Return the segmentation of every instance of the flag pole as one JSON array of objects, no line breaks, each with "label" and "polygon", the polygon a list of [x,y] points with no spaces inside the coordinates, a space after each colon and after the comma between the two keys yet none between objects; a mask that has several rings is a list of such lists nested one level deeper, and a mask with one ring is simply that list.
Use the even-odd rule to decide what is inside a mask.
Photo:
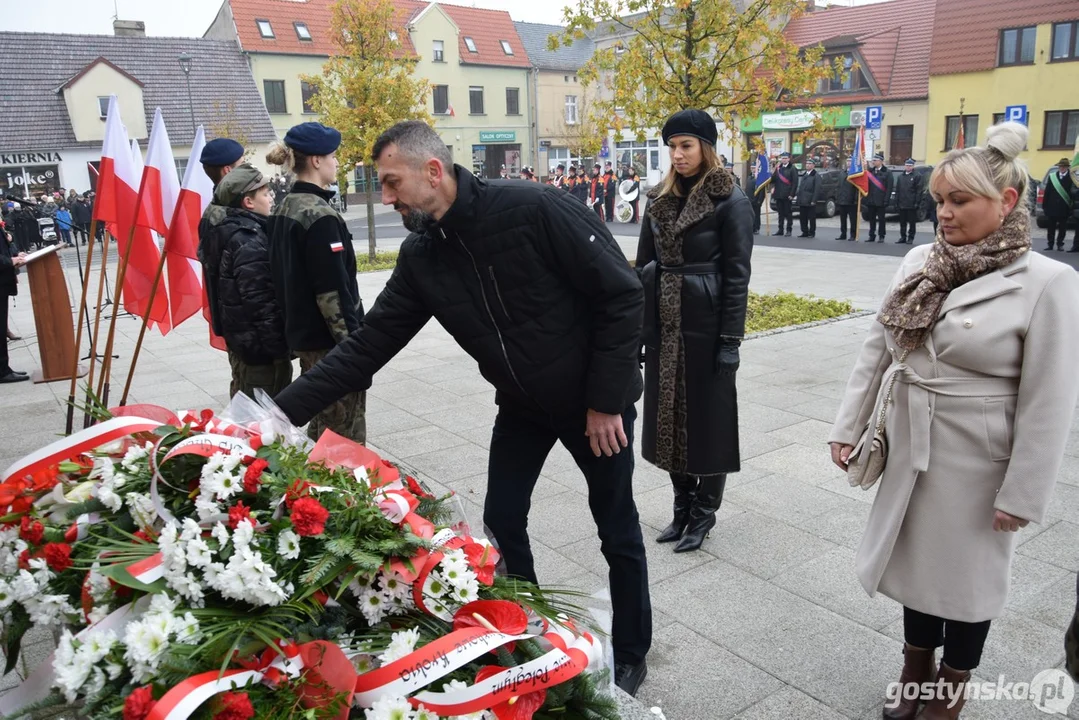
[{"label": "flag pole", "polygon": [[[101,375],[99,379],[98,396],[102,404],[107,406],[112,364],[111,359],[115,335],[115,329],[119,303],[114,303],[107,334],[105,356],[102,361]],[[115,286],[122,292],[124,282],[132,248],[134,244],[134,238],[136,227],[133,222],[128,234],[128,243],[117,269]],[[142,194],[142,187],[137,197],[136,207],[141,206]],[[153,295],[147,301],[152,305]]]},{"label": "flag pole", "polygon": [[65,429],[65,435],[70,435],[73,429],[74,417],[74,406],[76,394],[79,357],[81,346],[81,332],[84,318],[88,320],[88,315],[86,311],[86,303],[91,270],[94,241],[98,222],[95,217],[91,223],[86,262],[83,272],[82,290],[80,299],[74,351],[72,360],[71,379]]},{"label": "flag pole", "polygon": [[[106,229],[102,238],[103,247],[97,294],[97,300],[95,309],[94,330],[91,342],[89,371],[87,377],[87,385],[86,404],[87,408],[84,412],[84,428],[89,427],[91,419],[89,409],[94,383],[94,376],[97,354],[98,341],[100,337],[99,331],[102,312],[102,304],[104,288],[107,278],[107,260],[111,234]],[[117,295],[117,304],[121,301],[122,291],[118,288]],[[102,357],[102,367],[106,358]]]},{"label": "flag pole", "polygon": [[140,331],[132,357],[128,373],[119,405],[125,407],[135,370],[153,306],[153,300],[156,295],[159,284],[162,277],[166,259],[166,252],[162,250],[159,265],[150,290],[151,301],[147,303],[147,307],[142,319]]}]

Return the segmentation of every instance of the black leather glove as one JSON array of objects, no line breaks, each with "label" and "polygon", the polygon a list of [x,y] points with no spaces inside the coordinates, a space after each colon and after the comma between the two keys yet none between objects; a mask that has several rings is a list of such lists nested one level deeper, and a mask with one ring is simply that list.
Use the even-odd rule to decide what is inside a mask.
[{"label": "black leather glove", "polygon": [[715,361],[716,369],[720,373],[733,375],[739,369],[740,363],[740,340],[736,338],[721,338],[718,347]]}]

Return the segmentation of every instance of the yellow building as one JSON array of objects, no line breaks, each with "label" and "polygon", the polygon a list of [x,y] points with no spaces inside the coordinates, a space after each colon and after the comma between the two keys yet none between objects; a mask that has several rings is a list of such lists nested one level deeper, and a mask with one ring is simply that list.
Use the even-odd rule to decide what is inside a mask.
[{"label": "yellow building", "polygon": [[984,143],[987,127],[1004,119],[1007,107],[1025,106],[1026,121],[1031,131],[1028,148],[1021,157],[1028,162],[1031,175],[1040,180],[1061,157],[1072,158],[1079,126],[1079,4],[1074,0],[1048,0],[1034,4],[1009,0],[955,0],[939,3],[930,62],[928,160],[933,164],[954,146],[962,122],[965,146]]}]

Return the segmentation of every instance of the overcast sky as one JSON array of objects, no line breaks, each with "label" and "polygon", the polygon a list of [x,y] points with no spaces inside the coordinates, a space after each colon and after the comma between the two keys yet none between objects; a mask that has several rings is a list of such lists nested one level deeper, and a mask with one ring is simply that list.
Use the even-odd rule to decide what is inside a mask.
[{"label": "overcast sky", "polygon": [[[31,0],[27,3],[16,0],[3,0],[0,9],[0,30],[44,32],[112,34],[112,19],[118,10],[121,19],[145,21],[148,35],[161,36],[201,36],[209,26],[224,0],[182,0],[178,2],[170,0]],[[545,23],[561,23],[562,9],[568,3],[561,0],[456,0],[453,4],[508,10],[514,20]],[[873,0],[832,0],[839,5],[862,4]],[[18,11],[8,11],[6,5],[19,5]]]}]

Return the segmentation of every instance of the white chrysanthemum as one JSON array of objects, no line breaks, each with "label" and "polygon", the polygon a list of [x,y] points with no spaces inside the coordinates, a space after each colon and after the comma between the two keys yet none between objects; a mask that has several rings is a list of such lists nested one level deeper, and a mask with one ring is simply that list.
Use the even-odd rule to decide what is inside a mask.
[{"label": "white chrysanthemum", "polygon": [[451,587],[456,589],[476,580],[476,575],[468,568],[466,563],[462,566],[455,563],[448,566],[444,564],[440,565],[439,572],[445,580]]},{"label": "white chrysanthemum", "polygon": [[217,522],[211,530],[211,535],[219,544],[219,549],[222,549],[228,545],[230,538],[229,532],[225,524],[221,522]]},{"label": "white chrysanthemum", "polygon": [[413,720],[413,714],[411,706],[407,699],[401,697],[396,698],[382,698],[374,702],[371,708],[364,711],[366,720]]},{"label": "white chrysanthemum", "polygon": [[387,615],[399,615],[407,613],[415,607],[413,600],[409,593],[404,595],[389,596],[386,611]]},{"label": "white chrysanthemum", "polygon": [[192,645],[197,644],[200,638],[200,632],[198,620],[188,611],[181,617],[176,619],[174,627],[177,642]]},{"label": "white chrysanthemum", "polygon": [[194,567],[199,568],[205,567],[209,565],[213,558],[210,548],[206,541],[200,537],[191,540],[187,545],[186,554],[188,564]]},{"label": "white chrysanthemum", "polygon": [[419,639],[419,631],[413,628],[393,633],[388,648],[379,656],[382,664],[389,664],[408,655],[413,652]]},{"label": "white chrysanthemum", "polygon": [[377,583],[380,590],[390,597],[405,596],[409,595],[411,591],[410,586],[402,580],[397,573],[392,571],[388,572],[380,571],[377,577]]},{"label": "white chrysanthemum", "polygon": [[39,590],[38,583],[32,574],[27,570],[20,570],[10,584],[10,590],[17,602],[25,602],[38,594]]},{"label": "white chrysanthemum", "polygon": [[214,499],[212,493],[202,492],[196,497],[195,504],[196,513],[200,521],[204,522],[217,515],[221,514],[221,508]]},{"label": "white chrysanthemum", "polygon": [[198,523],[191,518],[184,518],[182,522],[181,531],[179,539],[182,544],[186,544],[196,539],[201,537],[202,529]]},{"label": "white chrysanthemum", "polygon": [[359,602],[360,609],[370,625],[375,625],[382,621],[386,610],[387,601],[385,595],[376,589],[368,588],[360,595]]},{"label": "white chrysanthemum", "polygon": [[277,540],[277,551],[278,555],[286,559],[292,560],[297,559],[300,555],[300,538],[293,530],[285,529],[279,533]]},{"label": "white chrysanthemum", "polygon": [[451,593],[452,589],[441,574],[436,571],[429,574],[423,585],[423,591],[424,595],[434,598],[441,598]]},{"label": "white chrysanthemum", "polygon": [[92,600],[96,603],[100,603],[108,595],[111,590],[111,584],[108,577],[99,572],[100,568],[99,563],[94,563],[91,568],[88,578],[88,589]]},{"label": "white chrysanthemum", "polygon": [[163,553],[168,553],[175,545],[177,541],[178,531],[177,525],[173,523],[167,523],[161,530],[158,536],[158,544],[159,550]]},{"label": "white chrysanthemum", "polygon": [[237,550],[244,548],[250,545],[254,536],[254,525],[250,520],[244,519],[239,522],[232,536],[233,541]]},{"label": "white chrysanthemum", "polygon": [[4,580],[0,579],[0,610],[4,610],[11,606],[15,601],[15,595],[9,583]]},{"label": "white chrysanthemum", "polygon": [[[134,445],[126,451],[121,461],[121,465],[125,471],[133,475],[141,471],[140,463],[148,457],[148,448]],[[153,447],[151,443],[147,443],[151,449]]]},{"label": "white chrysanthemum", "polygon": [[413,720],[440,720],[439,716],[434,712],[429,710],[421,704],[415,709],[413,716]]},{"label": "white chrysanthemum", "polygon": [[28,612],[31,620],[34,624],[43,626],[60,625],[66,622],[68,618],[77,614],[77,610],[69,603],[66,595],[51,594],[33,597],[24,601],[24,605]]},{"label": "white chrysanthemum", "polygon": [[454,587],[453,592],[453,597],[455,601],[461,604],[466,604],[474,601],[479,598],[479,585],[477,580],[474,578],[468,582]]},{"label": "white chrysanthemum", "polygon": [[364,653],[356,656],[352,658],[352,663],[357,673],[362,674],[371,671],[380,667],[380,663],[374,655]]},{"label": "white chrysanthemum", "polygon": [[123,503],[123,499],[109,487],[102,485],[96,490],[97,498],[106,508],[115,513],[122,509]]},{"label": "white chrysanthemum", "polygon": [[157,593],[152,596],[151,603],[149,608],[147,614],[167,614],[171,615],[178,607],[178,603],[166,593]]},{"label": "white chrysanthemum", "polygon": [[90,626],[94,625],[105,619],[110,613],[111,609],[109,605],[96,605],[87,615],[87,621]]}]

